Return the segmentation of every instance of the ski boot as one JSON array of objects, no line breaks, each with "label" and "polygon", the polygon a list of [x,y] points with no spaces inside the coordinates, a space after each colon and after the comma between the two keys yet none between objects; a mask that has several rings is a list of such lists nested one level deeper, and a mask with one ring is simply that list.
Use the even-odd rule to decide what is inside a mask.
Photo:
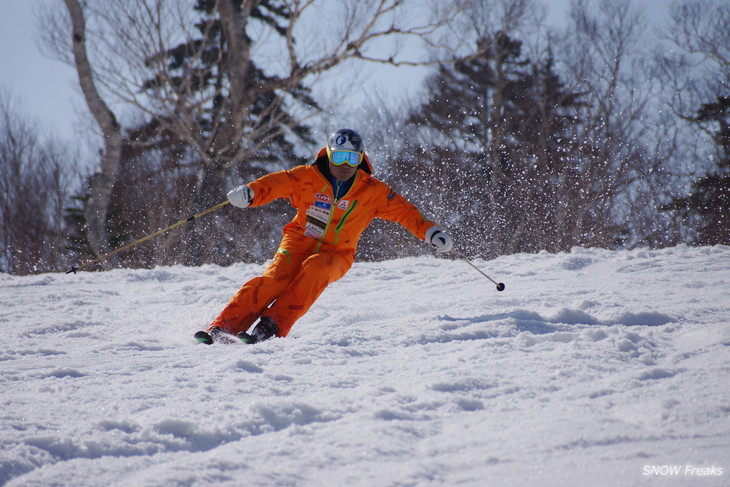
[{"label": "ski boot", "polygon": [[238,333],[237,336],[243,343],[250,344],[254,344],[268,339],[278,334],[279,330],[275,322],[270,317],[262,317],[259,322],[250,334],[245,332]]}]

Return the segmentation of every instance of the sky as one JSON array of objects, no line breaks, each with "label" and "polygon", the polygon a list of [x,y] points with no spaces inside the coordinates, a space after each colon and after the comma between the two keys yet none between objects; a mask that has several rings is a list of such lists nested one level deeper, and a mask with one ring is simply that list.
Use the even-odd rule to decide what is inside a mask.
[{"label": "sky", "polygon": [[[77,135],[73,127],[78,121],[77,113],[85,111],[85,105],[79,88],[76,73],[70,66],[48,58],[38,48],[38,28],[34,12],[46,4],[48,0],[0,0],[0,53],[0,86],[8,91],[18,99],[28,115],[55,134],[68,139]],[[380,82],[373,76],[375,89],[390,89],[395,98],[412,90],[413,82],[418,82],[423,69],[399,68],[398,79],[407,81],[393,84]],[[670,0],[634,0],[646,7],[648,16],[653,20],[664,18]],[[569,4],[569,0],[547,0],[549,22],[559,23]]]},{"label": "sky", "polygon": [[38,33],[34,11],[45,2],[41,0],[0,0],[0,45],[4,47],[0,51],[0,85],[18,99],[29,115],[43,125],[63,136],[69,136],[73,133],[71,127],[76,119],[74,107],[83,104],[75,71],[69,66],[46,57],[38,48]]}]

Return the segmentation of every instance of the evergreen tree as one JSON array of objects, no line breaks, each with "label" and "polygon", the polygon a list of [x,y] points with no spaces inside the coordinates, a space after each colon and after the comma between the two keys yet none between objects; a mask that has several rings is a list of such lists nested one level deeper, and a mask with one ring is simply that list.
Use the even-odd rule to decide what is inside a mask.
[{"label": "evergreen tree", "polygon": [[692,122],[703,127],[716,127],[712,136],[716,147],[715,156],[715,167],[704,177],[694,182],[689,196],[672,199],[672,203],[662,208],[667,211],[675,211],[684,222],[694,218],[698,219],[697,230],[692,243],[699,245],[730,244],[730,96],[717,97],[717,102],[703,104]]},{"label": "evergreen tree", "polygon": [[[64,220],[66,231],[64,237],[65,246],[64,250],[72,259],[72,264],[82,264],[97,257],[91,246],[88,236],[88,227],[85,214],[83,210],[90,196],[88,189],[90,185],[86,184],[87,192],[82,196],[75,196],[71,198],[76,205],[65,208],[64,215]],[[109,236],[109,241],[111,248],[117,248],[133,240],[127,230],[131,223],[122,219],[124,212],[122,206],[118,204],[112,204],[108,210],[105,221]]]},{"label": "evergreen tree", "polygon": [[568,247],[575,241],[558,232],[570,230],[561,220],[567,217],[563,207],[574,210],[572,202],[566,200],[570,192],[566,189],[576,180],[569,158],[576,149],[573,135],[578,121],[576,108],[580,102],[580,95],[565,87],[554,70],[552,59],[534,62],[522,57],[522,43],[500,32],[492,39],[482,39],[478,45],[488,48],[482,56],[450,66],[442,65],[427,82],[429,97],[408,119],[409,124],[418,128],[419,139],[407,152],[408,160],[398,164],[406,180],[414,178],[439,193],[422,198],[422,204],[446,221],[451,221],[456,239],[468,246],[471,253],[487,256],[543,249],[555,250]]},{"label": "evergreen tree", "polygon": [[[229,58],[241,55],[231,50],[231,40],[227,39],[215,6],[217,0],[198,0],[194,7],[201,19],[196,25],[201,37],[186,41],[167,51],[151,56],[150,61],[159,57],[168,60],[164,72],[143,84],[147,90],[155,90],[172,80],[174,90],[195,99],[205,100],[199,112],[197,124],[201,138],[198,142],[206,142],[206,152],[219,160],[218,165],[244,154],[248,162],[267,163],[278,163],[283,159],[296,158],[293,143],[283,135],[290,132],[296,142],[313,143],[309,127],[298,122],[286,111],[293,106],[287,100],[292,99],[308,107],[318,109],[316,101],[311,97],[309,89],[299,83],[280,91],[260,91],[257,87],[279,79],[276,75],[267,75],[250,57],[243,73],[233,73],[226,68]],[[286,37],[286,23],[289,19],[288,11],[274,0],[263,0],[255,3],[248,14],[253,18],[274,26],[274,32]],[[232,97],[248,99],[243,132],[232,135],[226,132],[232,124],[233,108],[228,100]],[[157,133],[157,128],[171,127],[156,120],[152,120],[142,128],[150,135]],[[252,49],[256,42],[245,31],[239,33],[248,49]],[[239,77],[241,93],[232,93],[231,76]],[[235,15],[241,15],[242,0],[227,0],[232,2]],[[161,138],[169,135],[162,131]],[[248,133],[256,134],[249,139]],[[210,94],[210,101],[205,95]]]},{"label": "evergreen tree", "polygon": [[[193,6],[200,19],[196,25],[200,37],[187,40],[164,52],[155,53],[148,58],[148,66],[160,68],[159,74],[147,80],[142,87],[150,93],[167,89],[177,94],[185,106],[185,117],[175,121],[176,113],[152,117],[125,133],[118,177],[113,190],[112,203],[123,208],[121,218],[131,223],[127,229],[132,235],[143,236],[185,216],[210,207],[225,199],[225,193],[232,185],[252,180],[266,172],[287,168],[308,161],[294,150],[297,144],[314,144],[309,127],[299,122],[290,112],[298,106],[311,110],[319,109],[306,86],[298,84],[279,90],[260,90],[261,86],[278,79],[275,75],[267,74],[250,57],[243,73],[231,70],[232,58],[241,54],[233,51],[214,0],[200,0]],[[184,263],[193,265],[209,262],[227,264],[241,259],[254,260],[270,253],[242,245],[238,236],[253,231],[267,243],[279,237],[279,228],[283,223],[280,204],[262,210],[237,214],[235,219],[214,217],[193,222],[184,229],[134,250],[134,257],[127,257],[127,261],[139,265]],[[279,35],[285,36],[289,13],[274,0],[262,0],[251,9],[248,15],[272,26]],[[173,128],[182,121],[195,124],[194,138],[180,136]],[[256,42],[244,31],[238,33],[247,49],[251,49]],[[230,0],[235,15],[242,15],[242,0]]]}]

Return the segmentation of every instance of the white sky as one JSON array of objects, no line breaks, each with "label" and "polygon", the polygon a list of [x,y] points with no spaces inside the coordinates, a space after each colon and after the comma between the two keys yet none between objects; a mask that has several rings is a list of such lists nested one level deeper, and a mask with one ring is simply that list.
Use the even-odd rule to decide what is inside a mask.
[{"label": "white sky", "polygon": [[72,104],[83,104],[80,91],[76,89],[77,79],[75,72],[72,68],[59,62],[50,60],[41,53],[37,46],[37,33],[34,12],[42,4],[42,0],[0,0],[0,86],[16,97],[31,117],[63,136],[67,136],[72,133],[69,127],[76,119]]},{"label": "white sky", "polygon": [[[45,4],[45,0],[0,0],[0,86],[18,99],[28,115],[63,138],[75,137],[73,126],[78,120],[77,114],[84,106],[75,71],[70,67],[57,61],[50,60],[41,53],[37,45],[38,34],[34,12]],[[386,83],[380,82],[373,76],[373,85],[378,89],[390,86],[395,97],[413,90],[414,74],[422,71],[402,67],[399,77],[401,83],[393,83],[393,77]],[[649,19],[655,21],[663,17],[671,0],[633,0],[645,6]],[[549,9],[549,20],[556,23],[566,11],[570,0],[544,0]]]}]

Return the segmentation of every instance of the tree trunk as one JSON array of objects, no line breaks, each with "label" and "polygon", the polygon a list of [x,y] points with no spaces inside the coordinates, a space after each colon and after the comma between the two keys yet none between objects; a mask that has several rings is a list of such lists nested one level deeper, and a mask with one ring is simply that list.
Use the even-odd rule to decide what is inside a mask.
[{"label": "tree trunk", "polygon": [[113,186],[117,175],[122,143],[120,127],[113,113],[102,99],[94,83],[93,74],[87,54],[85,42],[86,29],[83,10],[78,0],[64,0],[72,21],[72,50],[81,88],[88,107],[95,119],[102,133],[104,144],[99,171],[90,180],[90,195],[85,212],[89,243],[97,256],[109,251],[109,242],[106,230],[106,219]]}]

